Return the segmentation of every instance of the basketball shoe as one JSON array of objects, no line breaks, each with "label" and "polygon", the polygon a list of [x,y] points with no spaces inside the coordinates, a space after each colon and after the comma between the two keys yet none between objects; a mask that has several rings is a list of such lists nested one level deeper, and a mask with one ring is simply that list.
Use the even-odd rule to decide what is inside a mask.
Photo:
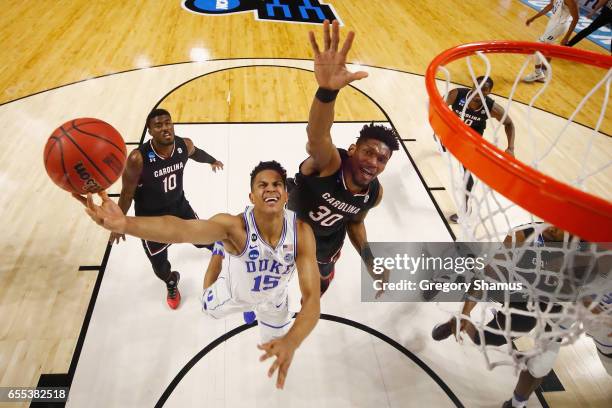
[{"label": "basketball shoe", "polygon": [[440,341],[450,337],[453,332],[453,324],[455,324],[454,318],[448,322],[437,324],[433,329],[431,334],[433,339],[437,341]]},{"label": "basketball shoe", "polygon": [[181,299],[180,292],[178,288],[178,283],[180,279],[180,274],[176,271],[172,271],[170,279],[166,282],[167,288],[167,303],[171,309],[177,309],[180,303]]},{"label": "basketball shoe", "polygon": [[546,78],[546,76],[543,71],[539,70],[537,70],[529,74],[523,78],[523,81],[527,83],[538,82],[544,83]]}]

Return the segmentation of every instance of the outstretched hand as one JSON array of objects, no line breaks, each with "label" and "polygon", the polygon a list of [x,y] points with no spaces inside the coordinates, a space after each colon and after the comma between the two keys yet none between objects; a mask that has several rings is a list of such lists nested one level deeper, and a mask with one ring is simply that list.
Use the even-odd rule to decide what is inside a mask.
[{"label": "outstretched hand", "polygon": [[214,172],[216,172],[218,170],[223,170],[224,164],[220,161],[216,161],[210,164],[213,171]]},{"label": "outstretched hand", "polygon": [[95,205],[91,192],[87,194],[86,205],[86,212],[97,224],[115,233],[122,234],[125,232],[126,222],[126,217],[119,206],[115,202],[110,199],[105,191],[102,191],[97,194],[103,199],[101,205]]},{"label": "outstretched hand", "polygon": [[320,87],[337,91],[353,81],[363,79],[369,75],[364,71],[352,72],[348,71],[345,64],[347,56],[355,36],[354,32],[349,32],[343,44],[342,49],[338,52],[339,41],[340,37],[339,32],[339,23],[335,19],[331,25],[331,36],[330,33],[330,24],[328,20],[325,20],[323,25],[324,43],[324,48],[322,52],[317,43],[315,35],[311,30],[309,33],[309,38],[314,54],[314,71],[317,82]]},{"label": "outstretched hand", "polygon": [[282,338],[273,340],[261,345],[257,345],[258,349],[265,351],[265,354],[260,357],[260,361],[264,361],[272,356],[276,356],[276,359],[268,371],[268,377],[272,377],[278,368],[278,374],[276,384],[277,389],[283,389],[285,381],[296,347],[285,337]]}]

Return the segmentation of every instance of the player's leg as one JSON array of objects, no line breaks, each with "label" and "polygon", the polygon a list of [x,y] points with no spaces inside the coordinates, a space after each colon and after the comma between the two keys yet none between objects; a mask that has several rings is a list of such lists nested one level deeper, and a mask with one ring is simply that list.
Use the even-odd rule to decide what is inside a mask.
[{"label": "player's leg", "polygon": [[[469,193],[471,192],[474,185],[474,181],[473,177],[469,171],[464,166],[464,170],[466,177],[467,175],[466,188],[465,203],[466,207],[466,211],[467,211],[469,202]],[[459,214],[455,213],[449,216],[449,220],[454,223],[458,223],[458,215]]]},{"label": "player's leg", "polygon": [[203,312],[216,319],[224,318],[229,315],[247,310],[248,310],[254,306],[233,299],[231,295],[230,283],[228,277],[228,273],[227,269],[222,269],[217,278],[210,286],[204,289],[203,295],[201,300]]},{"label": "player's leg", "polygon": [[320,276],[320,283],[321,297],[326,292],[330,285],[334,277],[335,273],[335,261],[325,263],[318,263],[319,270]]},{"label": "player's leg", "polygon": [[591,34],[598,29],[605,25],[611,24],[612,20],[612,12],[605,7],[604,7],[598,17],[595,18],[590,25],[585,28],[575,35],[567,44],[569,47],[573,46],[586,37]]},{"label": "player's leg", "polygon": [[[559,24],[553,20],[549,20],[545,32],[538,40],[540,42],[550,44],[554,43],[566,33],[569,28],[570,22],[568,21]],[[546,71],[546,66],[542,63],[536,63],[534,72],[524,77],[523,81],[528,83],[535,82],[545,82],[547,76]],[[550,62],[550,57],[546,59]]]},{"label": "player's leg", "polygon": [[286,292],[270,301],[259,305],[255,308],[255,313],[257,317],[260,333],[260,339],[263,344],[277,338],[284,336],[288,332],[292,320],[292,316],[288,308],[288,296]]},{"label": "player's leg", "polygon": [[168,259],[168,250],[169,244],[141,240],[146,254],[157,277],[166,283],[167,291],[167,303],[172,309],[176,309],[179,306],[181,298],[180,292],[178,288],[178,283],[180,279],[180,274],[176,271],[171,271],[171,265]]},{"label": "player's leg", "polygon": [[217,280],[222,269],[222,262],[225,257],[224,247],[222,242],[216,242],[213,247],[212,252],[212,256],[205,273],[203,285],[204,289],[210,287]]},{"label": "player's leg", "polygon": [[561,342],[553,342],[548,345],[547,349],[540,354],[530,358],[527,362],[527,370],[521,371],[511,399],[505,402],[502,408],[525,408],[528,400],[533,392],[540,386],[544,377],[552,370],[555,361],[559,353]]}]

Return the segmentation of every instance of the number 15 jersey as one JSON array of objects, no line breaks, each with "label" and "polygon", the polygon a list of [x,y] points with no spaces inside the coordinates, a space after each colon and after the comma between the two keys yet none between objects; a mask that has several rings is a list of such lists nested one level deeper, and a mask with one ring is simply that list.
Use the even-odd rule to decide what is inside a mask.
[{"label": "number 15 jersey", "polygon": [[311,226],[316,237],[317,259],[319,263],[327,263],[333,260],[342,247],[346,234],[346,227],[347,223],[355,220],[359,215],[373,207],[377,200],[380,188],[380,184],[377,178],[370,183],[367,191],[362,194],[353,194],[346,187],[342,170],[344,162],[348,159],[348,152],[343,149],[338,149],[342,163],[339,168],[334,174],[324,177],[320,177],[316,174],[307,176],[298,171],[295,177],[296,186],[290,193],[288,207],[297,213],[298,218]]},{"label": "number 15 jersey", "polygon": [[284,211],[284,221],[281,236],[277,245],[273,247],[261,237],[256,222],[253,207],[249,206],[245,210],[243,215],[245,223],[247,239],[242,253],[238,255],[229,254],[228,263],[228,273],[219,276],[225,276],[231,289],[231,296],[233,300],[253,305],[259,304],[286,297],[288,284],[293,275],[296,268],[295,261],[297,253],[297,218],[294,212],[286,209]]}]

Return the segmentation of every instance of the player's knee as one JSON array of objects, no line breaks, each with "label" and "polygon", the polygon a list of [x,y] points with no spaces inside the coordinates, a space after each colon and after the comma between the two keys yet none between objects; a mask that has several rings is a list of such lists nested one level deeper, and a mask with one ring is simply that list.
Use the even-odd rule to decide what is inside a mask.
[{"label": "player's knee", "polygon": [[543,378],[551,371],[553,367],[558,354],[559,353],[560,343],[556,342],[550,345],[549,348],[542,353],[528,359],[527,364],[527,368],[529,372],[533,377],[538,378]]}]

